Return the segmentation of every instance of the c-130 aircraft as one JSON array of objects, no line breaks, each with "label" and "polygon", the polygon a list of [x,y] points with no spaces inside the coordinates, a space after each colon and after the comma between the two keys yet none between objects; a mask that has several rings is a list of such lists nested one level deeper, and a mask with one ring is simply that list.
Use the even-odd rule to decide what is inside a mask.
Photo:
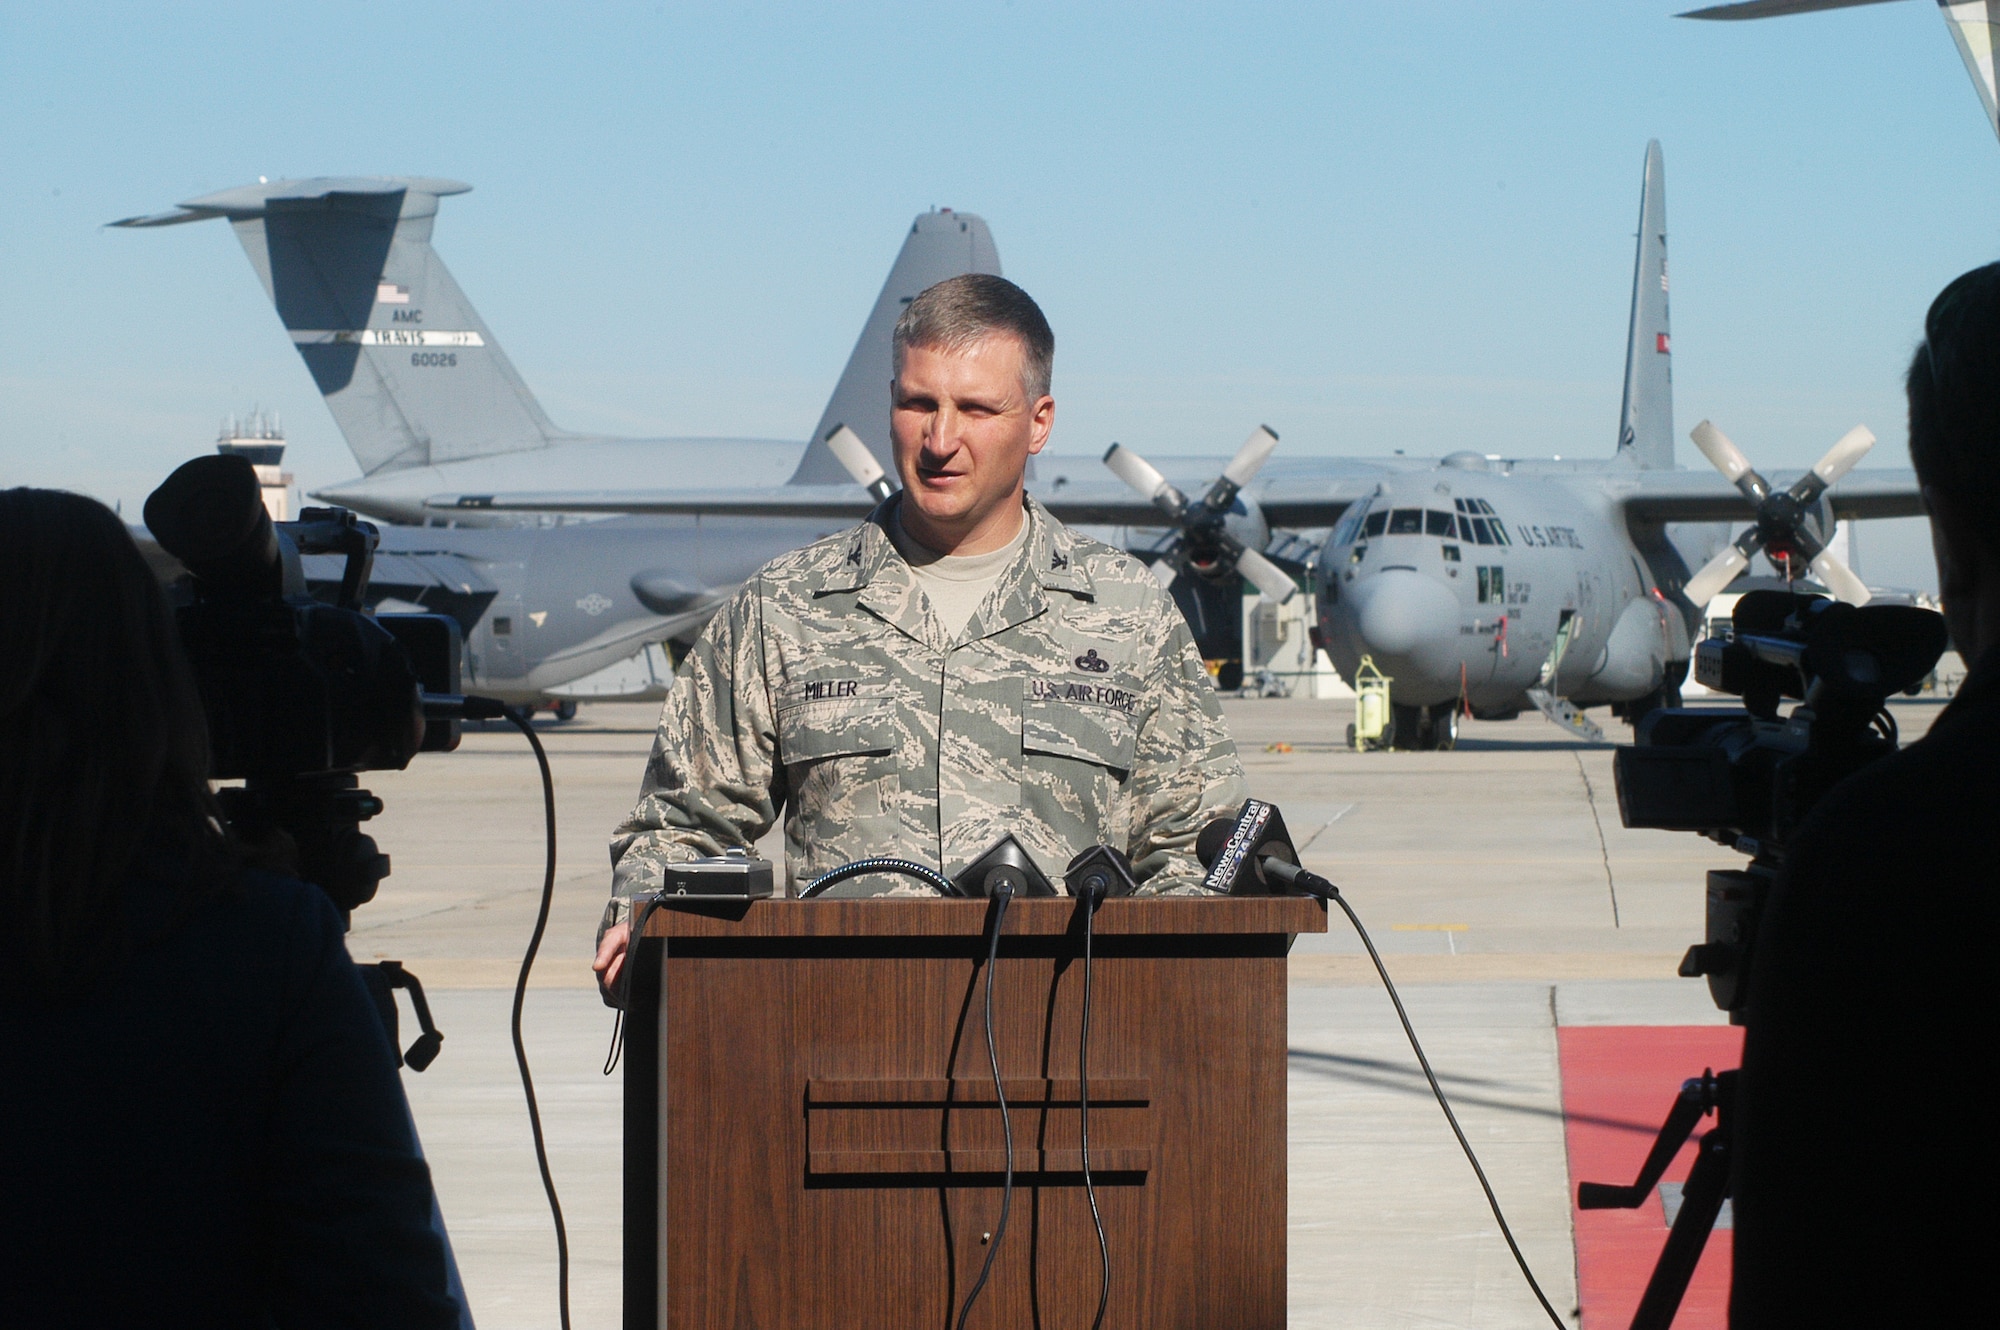
[{"label": "c-130 aircraft", "polygon": [[[1704,420],[1692,438],[1720,474],[1678,468],[1673,433],[1663,154],[1656,141],[1646,151],[1620,425],[1614,455],[1604,460],[1506,459],[1466,450],[1435,459],[1270,459],[1277,437],[1259,429],[1197,501],[1132,451],[1114,444],[1103,460],[1125,485],[1059,475],[1047,464],[1029,489],[1067,521],[1127,528],[1170,527],[1165,540],[1131,543],[1170,583],[1183,577],[1234,587],[1246,577],[1273,600],[1288,597],[1296,574],[1317,591],[1317,633],[1338,671],[1351,682],[1364,656],[1391,678],[1392,744],[1417,749],[1453,747],[1461,715],[1507,720],[1532,707],[1583,735],[1601,734],[1580,709],[1604,704],[1629,720],[1678,701],[1704,605],[1764,552],[1786,577],[1806,575],[1850,602],[1868,599],[1867,587],[1826,548],[1837,521],[1922,515],[1915,475],[1907,469],[1850,471],[1875,440],[1864,428],[1849,432],[1808,472],[1762,477],[1733,442]],[[847,489],[807,486],[772,492],[519,492],[481,496],[496,510],[856,516],[868,508]],[[1310,548],[1281,571],[1262,550]],[[1755,523],[1730,542],[1724,525],[1748,517]],[[1708,561],[1691,576],[1687,556]]]}]

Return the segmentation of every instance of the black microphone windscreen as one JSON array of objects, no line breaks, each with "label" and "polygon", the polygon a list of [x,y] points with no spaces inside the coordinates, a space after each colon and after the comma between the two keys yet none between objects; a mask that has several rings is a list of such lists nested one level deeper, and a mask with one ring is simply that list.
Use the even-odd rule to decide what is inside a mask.
[{"label": "black microphone windscreen", "polygon": [[1212,866],[1217,856],[1228,842],[1235,826],[1235,818],[1221,817],[1213,820],[1202,829],[1197,838],[1196,851],[1199,862],[1206,868]]},{"label": "black microphone windscreen", "polygon": [[1277,806],[1255,799],[1246,800],[1235,819],[1217,819],[1198,834],[1197,851],[1209,873],[1202,884],[1210,891],[1239,895],[1268,893],[1271,889],[1262,872],[1261,859],[1271,856],[1294,862],[1297,857]]}]

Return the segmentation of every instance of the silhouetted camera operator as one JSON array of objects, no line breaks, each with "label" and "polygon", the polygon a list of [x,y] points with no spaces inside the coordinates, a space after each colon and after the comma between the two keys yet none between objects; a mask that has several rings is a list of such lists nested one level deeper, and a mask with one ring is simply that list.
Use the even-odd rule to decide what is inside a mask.
[{"label": "silhouetted camera operator", "polygon": [[210,736],[164,594],[120,521],[98,502],[51,490],[0,490],[0,1323],[8,1327],[456,1327],[460,1322],[431,1194],[384,1027],[343,944],[341,916],[318,886],[246,867],[209,786]]},{"label": "silhouetted camera operator", "polygon": [[1971,673],[1922,741],[1865,769],[1828,794],[1800,830],[1761,927],[1751,979],[1737,1134],[1732,1326],[1959,1325],[1993,1316],[1988,1262],[2000,1243],[1990,1071],[2000,1006],[1992,974],[2000,911],[2000,602],[2000,263],[1958,277],[1935,300],[1907,376],[1910,447],[1931,524],[1945,615]]}]

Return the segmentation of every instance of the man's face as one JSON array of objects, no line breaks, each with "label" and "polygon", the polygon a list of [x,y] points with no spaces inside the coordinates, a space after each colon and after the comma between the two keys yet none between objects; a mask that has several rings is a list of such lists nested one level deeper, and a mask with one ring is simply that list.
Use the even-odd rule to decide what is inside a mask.
[{"label": "man's face", "polygon": [[1001,547],[1017,533],[1026,459],[1044,448],[1054,421],[1053,397],[1027,398],[1022,383],[1024,348],[1017,337],[996,333],[958,352],[924,347],[906,347],[900,372],[892,387],[892,433],[896,466],[906,494],[902,514],[906,529],[921,542],[944,553],[975,554]]}]

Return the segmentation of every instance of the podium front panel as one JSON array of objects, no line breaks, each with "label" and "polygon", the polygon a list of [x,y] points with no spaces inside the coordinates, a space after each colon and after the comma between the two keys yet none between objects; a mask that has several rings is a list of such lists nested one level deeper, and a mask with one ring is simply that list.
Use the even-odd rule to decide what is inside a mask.
[{"label": "podium front panel", "polygon": [[[999,1226],[1006,1147],[983,1023],[988,902],[880,899],[682,904],[652,912],[634,954],[626,1040],[626,1323],[628,1327],[951,1327]],[[1320,904],[1292,898],[1141,899],[1108,901],[1097,914],[1089,1069],[1091,1171],[1112,1260],[1107,1327],[1283,1327],[1286,1307],[1286,956],[1294,934],[1326,928]],[[1082,1176],[1077,1054],[1083,982],[1080,905],[1067,899],[1018,901],[1007,911],[994,987],[994,1033],[1012,1128],[1015,1190],[1003,1244],[969,1325],[1087,1327],[1096,1308],[1101,1263]]]}]

